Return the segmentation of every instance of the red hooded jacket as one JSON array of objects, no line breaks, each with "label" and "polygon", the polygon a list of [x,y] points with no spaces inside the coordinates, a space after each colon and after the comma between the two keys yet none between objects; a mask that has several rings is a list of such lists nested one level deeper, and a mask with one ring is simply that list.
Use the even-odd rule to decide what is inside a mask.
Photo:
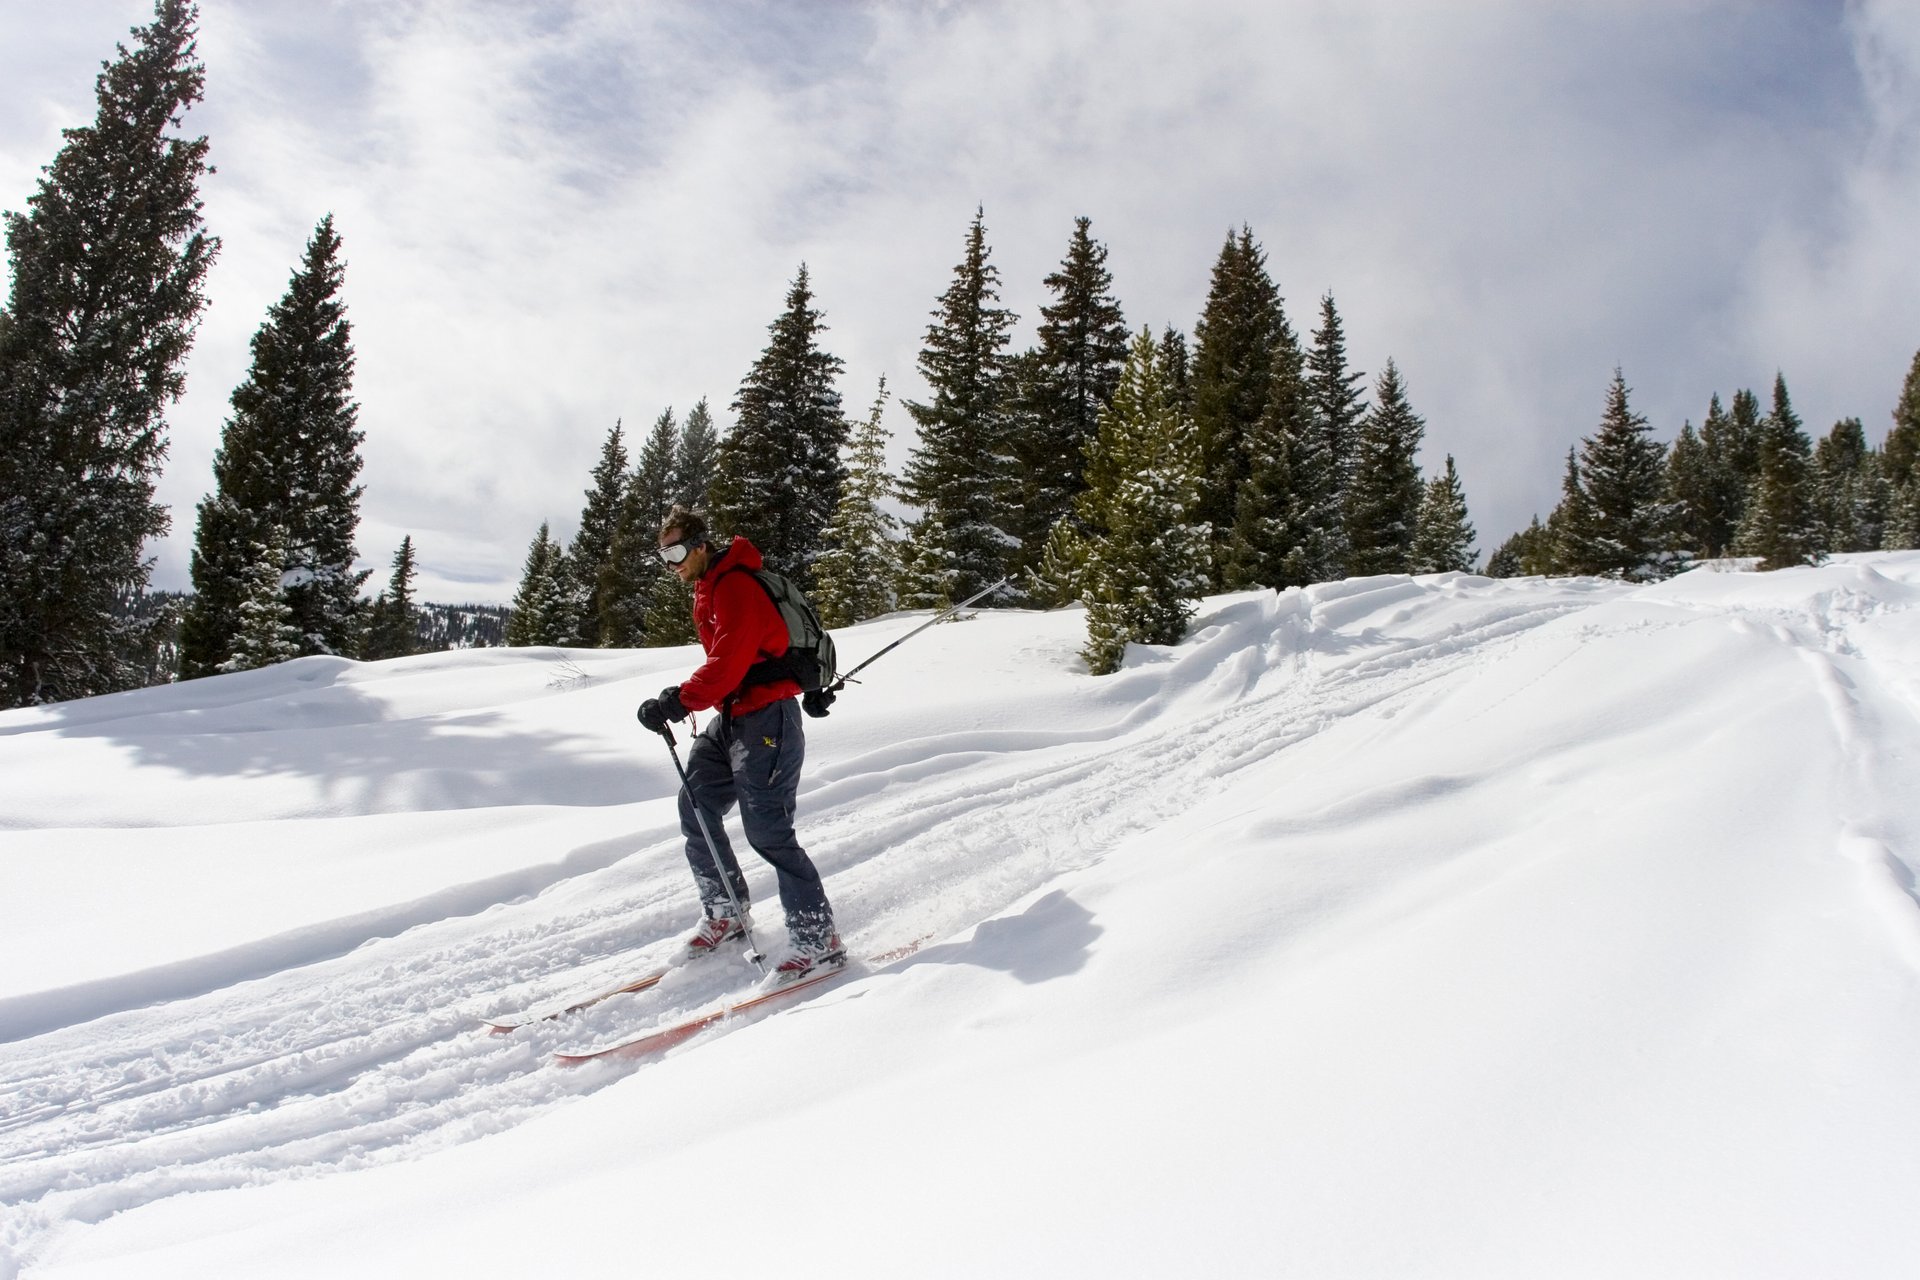
[{"label": "red hooded jacket", "polygon": [[782,656],[789,646],[789,629],[767,593],[748,571],[764,566],[761,553],[746,537],[736,537],[695,584],[693,613],[707,661],[679,687],[681,701],[690,712],[717,707],[738,691],[730,709],[733,716],[745,715],[801,693],[799,683],[787,679],[741,689],[740,684],[748,669],[762,659]]}]

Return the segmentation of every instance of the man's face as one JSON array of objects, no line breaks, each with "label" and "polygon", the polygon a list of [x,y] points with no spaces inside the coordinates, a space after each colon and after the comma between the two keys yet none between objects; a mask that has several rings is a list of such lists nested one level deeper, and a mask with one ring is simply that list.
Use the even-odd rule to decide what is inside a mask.
[{"label": "man's face", "polygon": [[[692,584],[704,573],[708,562],[708,549],[704,544],[696,546],[686,544],[683,530],[668,530],[661,534],[659,542],[662,559],[682,582]],[[674,558],[676,554],[680,555],[679,560]]]}]

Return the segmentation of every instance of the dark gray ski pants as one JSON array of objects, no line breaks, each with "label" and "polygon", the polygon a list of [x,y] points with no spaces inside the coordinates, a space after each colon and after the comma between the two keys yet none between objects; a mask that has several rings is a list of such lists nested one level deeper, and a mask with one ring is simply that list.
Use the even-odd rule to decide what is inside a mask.
[{"label": "dark gray ski pants", "polygon": [[[720,875],[723,868],[743,907],[749,903],[747,885],[724,826],[723,817],[738,802],[747,843],[777,871],[779,893],[793,945],[807,948],[824,943],[833,932],[832,912],[818,871],[797,840],[794,825],[798,784],[806,748],[798,699],[788,698],[733,719],[720,711],[709,720],[689,749],[687,768],[689,787],[679,794],[679,809],[688,860],[705,910],[713,917],[732,913]],[[717,847],[710,853],[694,810],[697,803]]]}]

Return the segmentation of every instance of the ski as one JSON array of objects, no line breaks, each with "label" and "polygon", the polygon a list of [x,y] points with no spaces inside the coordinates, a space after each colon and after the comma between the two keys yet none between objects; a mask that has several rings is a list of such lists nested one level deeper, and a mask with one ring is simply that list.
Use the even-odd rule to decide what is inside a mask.
[{"label": "ski", "polygon": [[495,1033],[505,1033],[540,1022],[557,1019],[620,995],[648,990],[662,981],[670,970],[661,968],[617,987],[584,995],[567,996],[514,1013],[480,1019]]},{"label": "ski", "polygon": [[926,939],[921,939],[858,964],[841,963],[783,985],[763,990],[745,998],[728,1002],[678,1023],[644,1032],[610,1043],[570,1052],[555,1052],[555,1064],[569,1066],[610,1058],[637,1056],[663,1051],[718,1023],[746,1014],[798,993],[814,990],[851,973],[868,973],[913,954]]}]

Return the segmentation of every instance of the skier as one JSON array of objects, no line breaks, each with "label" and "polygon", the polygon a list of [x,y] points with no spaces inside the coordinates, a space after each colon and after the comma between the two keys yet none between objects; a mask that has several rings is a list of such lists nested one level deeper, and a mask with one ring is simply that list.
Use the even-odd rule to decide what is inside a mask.
[{"label": "skier", "polygon": [[[799,685],[768,662],[786,653],[789,631],[777,608],[749,571],[762,568],[762,555],[745,536],[716,547],[701,514],[676,504],[664,519],[657,554],[679,579],[694,586],[694,618],[706,660],[687,680],[639,706],[639,722],[656,733],[696,711],[719,708],[690,746],[679,806],[687,856],[704,910],[702,922],[685,944],[689,956],[710,955],[724,942],[745,936],[751,925],[747,885],[724,829],[722,816],[738,800],[747,841],[775,869],[789,936],[789,954],[775,968],[776,981],[796,981],[822,967],[843,964],[845,955],[819,873],[797,839],[793,824],[804,748]],[[715,847],[709,848],[700,819],[703,813]]]}]

